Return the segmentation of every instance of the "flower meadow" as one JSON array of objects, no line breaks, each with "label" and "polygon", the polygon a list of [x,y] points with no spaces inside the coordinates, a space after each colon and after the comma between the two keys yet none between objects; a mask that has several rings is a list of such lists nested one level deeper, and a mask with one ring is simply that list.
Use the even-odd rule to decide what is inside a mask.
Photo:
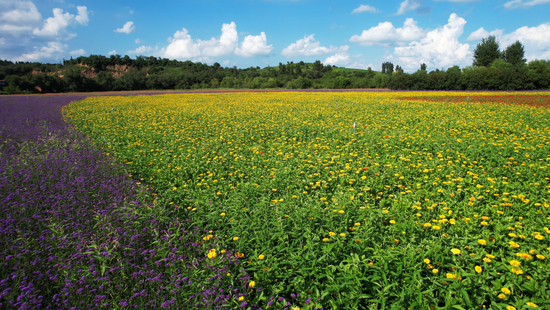
[{"label": "flower meadow", "polygon": [[152,308],[197,309],[460,309],[487,308],[513,310],[550,307],[549,270],[550,242],[550,118],[548,93],[366,92],[278,92],[92,97],[63,106],[63,118],[70,126],[58,131],[46,130],[55,117],[41,124],[42,134],[25,140],[2,132],[1,188],[0,303],[13,308],[109,309]]}]

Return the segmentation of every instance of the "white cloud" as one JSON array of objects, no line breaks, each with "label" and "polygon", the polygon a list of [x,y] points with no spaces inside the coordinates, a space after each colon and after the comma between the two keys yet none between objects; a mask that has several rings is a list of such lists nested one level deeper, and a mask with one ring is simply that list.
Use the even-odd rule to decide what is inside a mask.
[{"label": "white cloud", "polygon": [[88,14],[87,7],[83,6],[77,6],[78,15],[75,18],[75,19],[79,24],[83,25],[87,25],[87,24],[89,20]]},{"label": "white cloud", "polygon": [[281,53],[282,55],[287,57],[306,56],[310,56],[323,55],[331,53],[340,52],[346,52],[349,50],[349,46],[346,45],[338,47],[331,46],[327,48],[328,47],[320,46],[320,41],[315,41],[314,34],[308,36],[307,35],[302,39],[300,39],[283,49]]},{"label": "white cloud", "polygon": [[17,60],[22,61],[28,61],[32,62],[37,61],[44,59],[53,58],[59,59],[60,55],[64,52],[67,45],[59,42],[48,42],[48,46],[45,46],[40,49],[35,49],[35,51],[21,55]]},{"label": "white cloud", "polygon": [[352,14],[357,13],[367,12],[374,13],[379,11],[375,8],[369,5],[360,5],[360,6],[352,11]]},{"label": "white cloud", "polygon": [[138,37],[135,41],[136,44],[140,44],[145,42],[144,41],[139,39]]},{"label": "white cloud", "polygon": [[246,36],[244,40],[239,47],[235,48],[235,54],[244,57],[263,56],[268,55],[274,49],[273,45],[267,45],[267,40],[266,35],[263,31],[259,36],[254,36],[250,35]]},{"label": "white cloud", "polygon": [[550,0],[535,0],[529,1],[517,0],[513,0],[504,4],[504,7],[508,9],[524,8],[528,8],[537,5],[542,4],[546,4],[550,3]]},{"label": "white cloud", "polygon": [[480,40],[489,36],[501,36],[503,33],[503,29],[496,29],[490,32],[487,31],[482,27],[477,30],[471,33],[466,40],[471,41],[475,41]]},{"label": "white cloud", "polygon": [[497,37],[500,43],[501,50],[504,50],[508,46],[512,44],[516,41],[520,41],[524,45],[525,51],[525,56],[528,61],[536,59],[543,59],[550,58],[550,23],[542,24],[536,27],[530,27],[524,26],[509,34]]},{"label": "white cloud", "polygon": [[42,18],[35,5],[30,1],[22,1],[0,0],[0,36],[8,35],[16,38],[29,32],[36,27],[40,25]]},{"label": "white cloud", "polygon": [[328,65],[344,66],[351,62],[351,60],[350,55],[346,52],[342,53],[338,53],[334,55],[327,57],[323,63],[323,64]]},{"label": "white cloud", "polygon": [[223,24],[222,29],[222,33],[219,39],[213,38],[209,40],[205,41],[198,39],[195,42],[188,33],[188,30],[184,28],[182,30],[175,33],[173,38],[167,40],[171,43],[160,51],[162,57],[166,57],[172,59],[191,59],[200,61],[200,59],[205,60],[209,60],[209,58],[200,58],[203,57],[213,57],[227,55],[233,52],[237,46],[238,42],[238,35],[235,22],[231,22],[231,24]]},{"label": "white cloud", "polygon": [[225,60],[225,62],[224,60],[222,64],[226,65],[226,66],[230,64],[230,60]]},{"label": "white cloud", "polygon": [[374,67],[372,63],[366,64],[364,60],[359,60],[361,61],[358,61],[348,65],[346,65],[347,68],[362,69],[368,69],[369,67],[372,69]]},{"label": "white cloud", "polygon": [[401,15],[409,11],[414,10],[420,7],[420,3],[416,0],[406,0],[401,3],[397,13],[395,14],[397,15]]},{"label": "white cloud", "polygon": [[128,34],[134,31],[135,29],[134,23],[131,21],[127,21],[122,28],[118,28],[114,31],[120,33],[124,33]]},{"label": "white cloud", "polygon": [[411,41],[419,39],[425,36],[425,30],[424,30],[417,26],[417,22],[412,18],[407,18],[402,28],[395,28],[391,22],[383,22],[378,24],[378,26],[373,27],[368,30],[363,30],[362,35],[354,35],[350,38],[350,42],[356,43],[363,46],[369,46],[377,44],[384,45],[393,41]]},{"label": "white cloud", "polygon": [[136,54],[141,55],[146,53],[149,52],[153,51],[154,49],[153,47],[149,46],[142,45],[134,50],[131,50],[126,53],[131,54]]},{"label": "white cloud", "polygon": [[113,50],[109,52],[108,53],[109,57],[111,55],[116,55],[117,54],[116,50]]},{"label": "white cloud", "polygon": [[84,50],[83,49],[79,49],[77,50],[71,51],[69,54],[73,56],[78,56],[86,54]]},{"label": "white cloud", "polygon": [[74,15],[69,13],[70,12],[63,13],[63,10],[59,8],[54,8],[53,11],[54,16],[47,18],[44,22],[42,29],[36,28],[33,30],[33,34],[42,37],[46,37],[62,39],[69,39],[77,35],[76,34],[68,32],[66,28],[74,19]]},{"label": "white cloud", "polygon": [[0,42],[0,55],[6,59],[10,59],[28,61],[46,61],[56,59],[62,56],[61,52],[65,52],[66,45],[60,43],[60,41],[71,39],[77,35],[68,31],[68,26],[86,25],[89,20],[89,12],[85,6],[78,6],[76,16],[59,8],[52,9],[53,16],[44,20],[32,1],[26,1],[0,0]]},{"label": "white cloud", "polygon": [[397,57],[395,62],[404,68],[413,69],[418,69],[421,63],[426,63],[430,68],[450,67],[448,66],[458,65],[462,66],[471,64],[471,53],[469,44],[461,44],[457,39],[462,35],[464,26],[466,21],[453,12],[450,16],[446,25],[438,28],[427,33],[426,37],[420,40],[409,43],[408,46],[398,47],[394,48],[394,53]]}]

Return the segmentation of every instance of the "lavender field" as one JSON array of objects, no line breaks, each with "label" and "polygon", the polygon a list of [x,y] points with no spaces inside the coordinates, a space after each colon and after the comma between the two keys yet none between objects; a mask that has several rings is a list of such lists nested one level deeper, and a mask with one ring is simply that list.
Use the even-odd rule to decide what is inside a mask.
[{"label": "lavender field", "polygon": [[[57,96],[4,96],[0,98],[0,309],[107,309],[200,308],[217,309],[223,304],[230,307],[259,307],[247,304],[246,297],[251,290],[261,292],[260,284],[250,283],[250,278],[239,265],[239,256],[224,250],[214,254],[222,259],[215,264],[203,256],[202,249],[207,241],[197,242],[202,234],[208,233],[208,227],[191,227],[185,221],[152,200],[125,174],[124,169],[99,150],[92,142],[69,128],[62,118],[61,107],[71,102],[86,97],[81,95]],[[232,272],[240,277],[228,277]]]}]

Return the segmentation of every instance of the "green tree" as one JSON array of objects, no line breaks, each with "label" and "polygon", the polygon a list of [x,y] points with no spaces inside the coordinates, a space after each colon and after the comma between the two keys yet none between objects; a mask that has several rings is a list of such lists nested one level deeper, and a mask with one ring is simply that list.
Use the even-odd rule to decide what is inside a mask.
[{"label": "green tree", "polygon": [[495,36],[489,36],[488,38],[484,38],[475,48],[473,57],[474,59],[473,66],[479,67],[483,66],[488,68],[492,63],[493,61],[501,57],[501,53],[499,49],[499,43]]},{"label": "green tree", "polygon": [[516,42],[506,48],[506,49],[502,54],[502,59],[508,63],[514,65],[523,65],[526,63],[526,59],[524,57],[524,48],[522,44],[518,41],[516,41]]},{"label": "green tree", "polygon": [[420,67],[420,70],[425,71],[427,70],[427,65],[424,63],[422,63]]}]

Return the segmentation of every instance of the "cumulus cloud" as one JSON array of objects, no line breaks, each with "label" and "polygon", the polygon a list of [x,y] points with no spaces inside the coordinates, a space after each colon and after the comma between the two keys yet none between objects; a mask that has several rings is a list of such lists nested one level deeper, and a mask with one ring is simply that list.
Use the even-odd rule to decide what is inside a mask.
[{"label": "cumulus cloud", "polygon": [[122,28],[118,28],[114,31],[120,33],[124,33],[128,34],[132,33],[135,29],[134,23],[131,21],[127,21]]},{"label": "cumulus cloud", "polygon": [[142,45],[134,50],[131,50],[126,53],[131,54],[136,54],[140,55],[153,51],[154,49],[153,47],[149,46]]},{"label": "cumulus cloud", "polygon": [[109,57],[111,55],[116,55],[117,54],[116,50],[113,50],[109,52],[108,53]]},{"label": "cumulus cloud", "polygon": [[460,65],[462,66],[471,64],[471,59],[472,53],[469,49],[469,44],[461,44],[457,39],[462,35],[464,26],[466,21],[453,12],[450,16],[446,25],[438,28],[427,33],[425,37],[418,41],[414,41],[408,44],[408,46],[397,47],[393,50],[396,57],[395,62],[409,69],[417,69],[421,63],[425,63],[430,67],[449,67],[455,65]]},{"label": "cumulus cloud", "polygon": [[323,64],[328,65],[344,66],[351,62],[351,58],[349,54],[345,52],[343,53],[338,53],[334,55],[327,57],[323,63]]},{"label": "cumulus cloud", "polygon": [[263,31],[259,36],[254,36],[250,35],[246,36],[244,40],[239,47],[235,48],[235,54],[244,57],[263,56],[268,55],[274,49],[273,45],[267,45],[267,40],[266,35]]},{"label": "cumulus cloud", "polygon": [[39,49],[36,49],[32,52],[21,55],[17,60],[22,61],[26,61],[33,62],[38,61],[42,59],[46,59],[51,58],[59,59],[61,55],[68,46],[59,42],[47,42],[48,45],[43,47]]},{"label": "cumulus cloud", "polygon": [[7,0],[0,0],[0,54],[3,58],[8,59],[26,61],[41,61],[58,59],[64,53],[67,46],[59,42],[73,38],[77,35],[68,31],[68,26],[75,27],[78,25],[86,25],[89,21],[89,12],[85,6],[78,6],[76,15],[66,12],[59,8],[54,8],[52,11],[54,16],[43,19],[36,6],[32,1],[24,0],[19,1]]},{"label": "cumulus cloud", "polygon": [[349,50],[349,46],[346,45],[338,47],[331,46],[327,48],[328,47],[321,46],[319,41],[315,41],[314,34],[308,36],[307,35],[302,39],[297,40],[296,42],[291,44],[287,47],[282,50],[281,54],[286,57],[307,56],[326,55],[326,54],[338,52],[346,52]]},{"label": "cumulus cloud", "polygon": [[417,22],[412,18],[407,18],[402,28],[395,28],[391,22],[383,22],[378,24],[378,25],[367,30],[363,30],[362,35],[354,35],[350,38],[350,42],[356,43],[363,46],[369,46],[377,44],[382,45],[386,45],[391,42],[396,42],[411,41],[419,39],[425,36],[426,31],[417,26]]},{"label": "cumulus cloud", "polygon": [[548,35],[550,32],[550,23],[546,23],[535,27],[530,27],[524,26],[511,33],[497,37],[500,43],[501,49],[504,49],[516,41],[520,41],[525,47],[525,56],[528,61],[536,59],[543,59],[550,58],[550,36]]},{"label": "cumulus cloud", "polygon": [[67,28],[70,24],[74,26],[77,23],[82,25],[86,25],[89,20],[88,15],[87,8],[83,6],[77,7],[78,15],[76,16],[67,12],[63,13],[63,9],[59,8],[55,8],[52,10],[54,16],[47,18],[44,22],[42,29],[36,28],[33,30],[33,34],[37,36],[46,38],[50,39],[65,40],[72,38],[76,36],[76,34],[68,32]]},{"label": "cumulus cloud", "polygon": [[78,56],[83,55],[85,54],[85,50],[81,49],[77,49],[79,50],[75,50],[68,53],[73,56]]},{"label": "cumulus cloud", "polygon": [[374,13],[378,12],[379,11],[375,8],[369,5],[360,5],[360,6],[352,11],[352,14],[357,13],[367,12]]},{"label": "cumulus cloud", "polygon": [[406,0],[401,3],[396,15],[401,15],[409,11],[414,10],[420,7],[420,2],[419,2],[416,0]]},{"label": "cumulus cloud", "polygon": [[[173,37],[168,39],[170,43],[167,47],[162,49],[161,52],[162,56],[172,59],[189,59],[198,60],[202,57],[211,57],[227,55],[233,52],[237,46],[238,42],[238,35],[235,22],[231,22],[230,24],[223,24],[221,31],[223,31],[219,39],[214,38],[205,41],[198,39],[196,41],[192,39],[188,32],[188,30],[184,28],[180,31],[176,32]],[[204,60],[210,58],[201,58]]]},{"label": "cumulus cloud", "polygon": [[361,69],[365,69],[365,70],[369,68],[373,69],[373,65],[372,63],[366,64],[367,63],[363,60],[361,60],[345,66],[348,68]]},{"label": "cumulus cloud", "polygon": [[144,41],[139,39],[138,37],[135,41],[136,44],[140,44],[145,42]]},{"label": "cumulus cloud", "polygon": [[529,1],[517,0],[513,0],[504,4],[504,7],[508,9],[527,8],[537,5],[542,4],[546,4],[550,3],[550,0],[535,0]]},{"label": "cumulus cloud", "polygon": [[8,36],[17,38],[31,31],[36,27],[40,25],[42,18],[35,5],[30,1],[22,1],[0,0],[0,37]]},{"label": "cumulus cloud", "polygon": [[78,13],[75,19],[79,24],[83,25],[87,25],[87,24],[89,20],[88,14],[87,7],[83,6],[77,6],[77,9]]},{"label": "cumulus cloud", "polygon": [[355,55],[350,55],[346,52],[341,53],[337,53],[334,55],[327,57],[323,63],[323,64],[328,65],[333,65],[337,66],[358,69],[366,69],[373,66],[372,64],[366,64],[364,60],[362,59],[354,61],[352,60],[363,56],[361,54]]},{"label": "cumulus cloud", "polygon": [[490,32],[487,31],[482,27],[477,30],[471,33],[466,40],[473,41],[482,40],[480,39],[486,38],[489,36],[501,36],[503,33],[503,29],[496,29]]}]

